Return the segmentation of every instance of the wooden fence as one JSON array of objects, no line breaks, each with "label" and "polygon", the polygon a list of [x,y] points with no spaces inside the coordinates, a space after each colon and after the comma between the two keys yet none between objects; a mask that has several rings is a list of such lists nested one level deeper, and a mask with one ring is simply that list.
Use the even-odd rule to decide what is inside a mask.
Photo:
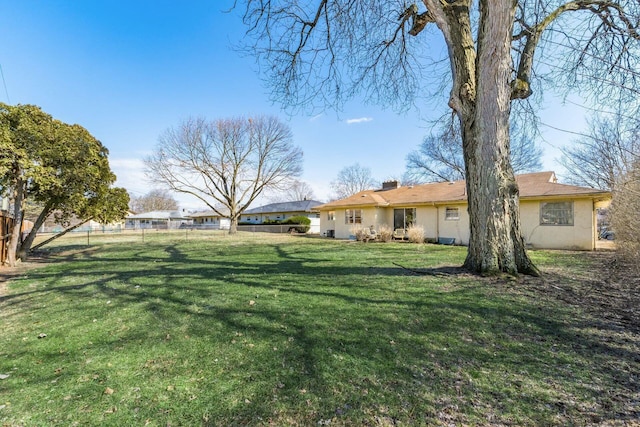
[{"label": "wooden fence", "polygon": [[8,243],[13,222],[13,218],[11,218],[5,211],[0,211],[0,265],[3,265],[7,257],[7,253]]}]

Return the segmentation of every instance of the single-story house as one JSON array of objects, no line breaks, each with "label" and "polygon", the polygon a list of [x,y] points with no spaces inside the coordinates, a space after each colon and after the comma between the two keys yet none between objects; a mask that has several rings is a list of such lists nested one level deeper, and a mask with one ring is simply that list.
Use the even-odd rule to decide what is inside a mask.
[{"label": "single-story house", "polygon": [[240,219],[240,223],[260,224],[272,221],[282,221],[295,216],[301,216],[309,218],[311,221],[309,232],[317,234],[320,230],[320,215],[314,208],[322,204],[322,202],[311,200],[304,200],[300,201],[296,201],[276,203],[269,204],[244,211]]},{"label": "single-story house", "polygon": [[[311,200],[304,200],[300,201],[275,203],[245,210],[239,218],[239,224],[261,224],[278,221],[279,222],[295,216],[303,216],[311,219],[311,224],[310,233],[319,233],[320,226],[319,213],[313,209],[323,202]],[[190,215],[194,222],[194,225],[206,228],[223,229],[228,229],[230,225],[228,217],[223,216],[211,210],[212,211],[201,212]]]},{"label": "single-story house", "polygon": [[194,228],[214,229],[227,230],[230,228],[230,219],[226,216],[221,215],[213,210],[208,210],[210,211],[197,212],[190,215],[190,217],[193,221]]},{"label": "single-story house", "polygon": [[[394,229],[405,229],[413,224],[423,226],[427,240],[440,241],[451,241],[461,245],[468,245],[470,233],[465,181],[434,183],[401,187],[396,181],[384,182],[382,189],[363,191],[347,198],[330,202],[316,207],[321,214],[320,225],[322,235],[339,238],[350,238],[358,228],[387,226]],[[520,208],[521,226],[525,242],[530,248],[594,250],[597,239],[597,210],[608,205],[611,199],[611,192],[558,183],[554,171],[516,175],[520,193]]]},{"label": "single-story house", "polygon": [[183,224],[190,224],[192,221],[190,217],[184,211],[166,211],[153,211],[144,213],[129,215],[125,218],[125,229],[174,229],[178,228]]}]

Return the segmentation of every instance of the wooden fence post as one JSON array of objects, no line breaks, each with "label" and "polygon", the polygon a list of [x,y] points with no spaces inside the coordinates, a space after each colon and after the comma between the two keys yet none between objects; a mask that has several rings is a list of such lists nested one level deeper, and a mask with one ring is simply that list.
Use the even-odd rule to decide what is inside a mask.
[{"label": "wooden fence post", "polygon": [[13,218],[11,218],[5,211],[0,211],[0,265],[3,265],[6,260],[7,256],[8,248],[8,241],[10,237],[10,233],[13,222]]}]

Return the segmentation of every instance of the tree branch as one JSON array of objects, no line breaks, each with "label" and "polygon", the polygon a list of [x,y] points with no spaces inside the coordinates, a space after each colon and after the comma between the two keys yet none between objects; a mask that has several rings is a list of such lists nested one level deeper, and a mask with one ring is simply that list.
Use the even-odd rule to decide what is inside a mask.
[{"label": "tree branch", "polygon": [[[537,24],[533,26],[527,26],[523,19],[518,20],[523,29],[520,33],[514,34],[513,40],[525,39],[525,45],[521,53],[516,76],[512,83],[512,90],[511,99],[523,99],[528,97],[533,93],[530,86],[534,55],[542,35],[547,28],[562,15],[568,12],[586,10],[598,16],[604,24],[603,29],[616,29],[621,36],[627,36],[640,41],[636,25],[631,22],[622,6],[616,3],[606,0],[579,0],[565,3],[558,7],[546,16]],[[624,24],[624,28],[617,26],[611,19],[611,10],[615,11],[618,19]],[[587,44],[587,47],[599,34],[595,30]],[[587,51],[585,46],[583,52]]]}]

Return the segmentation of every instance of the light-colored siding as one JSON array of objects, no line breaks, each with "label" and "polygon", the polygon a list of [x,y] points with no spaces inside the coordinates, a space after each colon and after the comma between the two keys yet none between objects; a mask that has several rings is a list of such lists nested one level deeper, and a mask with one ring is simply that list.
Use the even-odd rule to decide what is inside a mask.
[{"label": "light-colored siding", "polygon": [[[316,206],[322,211],[321,228],[323,232],[335,230],[335,238],[348,238],[352,233],[353,226],[344,224],[344,213],[346,208],[362,208],[364,213],[361,227],[373,226],[378,229],[383,225],[394,228],[394,209],[415,209],[414,222],[424,228],[425,238],[431,241],[441,238],[455,239],[455,244],[468,245],[470,239],[468,206],[466,198],[466,186],[464,181],[457,181],[363,191],[344,199]],[[611,193],[607,191],[558,183],[553,171],[516,175],[520,193],[520,215],[523,237],[530,248],[594,250],[597,242],[597,225],[596,208],[606,208],[611,201]],[[543,213],[545,225],[541,225],[541,203],[551,203]],[[567,201],[573,206],[572,224],[567,215]],[[447,208],[458,208],[457,217],[447,216]],[[327,222],[327,211],[335,211],[335,221]]]},{"label": "light-colored siding", "polygon": [[336,224],[336,220],[337,216],[335,216],[333,220],[330,220],[328,215],[330,211],[322,211],[320,213],[320,232],[319,230],[321,236],[329,236],[329,231],[333,231],[335,234]]},{"label": "light-colored siding", "polygon": [[310,224],[310,228],[308,232],[310,234],[319,234],[320,232],[320,218],[315,216],[311,218],[310,219],[311,223]]},{"label": "light-colored siding", "polygon": [[[596,228],[593,201],[589,199],[567,199],[567,201],[573,200],[574,224],[569,226],[540,225],[540,200],[526,200],[520,202],[521,225],[526,244],[531,248],[585,250],[595,250]],[[416,224],[423,226],[425,231],[425,237],[430,240],[441,238],[455,238],[455,243],[461,245],[469,245],[469,217],[466,204],[451,204],[435,206],[416,206]],[[321,211],[320,230],[321,235],[327,235],[327,230],[335,230],[335,238],[348,238],[353,234],[354,224],[345,224],[345,209],[335,209],[335,221],[327,221],[328,211]],[[373,226],[377,229],[383,224],[393,228],[393,208],[362,208],[362,224],[355,224],[357,228]],[[447,207],[458,208],[459,220],[445,220]]]},{"label": "light-colored siding", "polygon": [[[443,205],[438,207],[438,238],[455,238],[455,244],[460,245],[468,245],[470,232],[469,231],[469,217],[466,204],[452,204],[448,205]],[[459,216],[459,220],[445,220],[447,207],[458,209]]]},{"label": "light-colored siding", "polygon": [[380,224],[384,223],[384,219],[382,217],[384,209],[373,207],[369,207],[365,208],[353,208],[362,210],[362,224],[345,224],[345,209],[335,209],[335,221],[328,221],[327,218],[328,211],[322,211],[320,221],[320,235],[327,235],[327,230],[334,230],[335,236],[337,238],[345,239],[354,234],[354,229],[369,227],[373,225],[376,229]]},{"label": "light-colored siding", "polygon": [[393,212],[393,208],[378,208],[379,212],[378,213],[378,222],[377,226],[384,224],[389,227],[389,229],[393,230],[394,221]]},{"label": "light-colored siding", "polygon": [[438,235],[438,224],[437,222],[438,208],[434,206],[429,206],[425,207],[416,207],[416,224],[421,225],[424,229],[425,234],[425,238],[429,240],[433,240],[437,239]]},{"label": "light-colored siding", "polygon": [[540,225],[540,211],[541,201],[521,201],[520,209],[522,229],[525,242],[529,247],[535,248],[581,250],[595,250],[596,229],[593,203],[592,199],[573,199],[574,225]]},{"label": "light-colored siding", "polygon": [[229,230],[230,226],[230,219],[217,216],[201,216],[194,218],[194,225],[204,226],[211,229]]}]

